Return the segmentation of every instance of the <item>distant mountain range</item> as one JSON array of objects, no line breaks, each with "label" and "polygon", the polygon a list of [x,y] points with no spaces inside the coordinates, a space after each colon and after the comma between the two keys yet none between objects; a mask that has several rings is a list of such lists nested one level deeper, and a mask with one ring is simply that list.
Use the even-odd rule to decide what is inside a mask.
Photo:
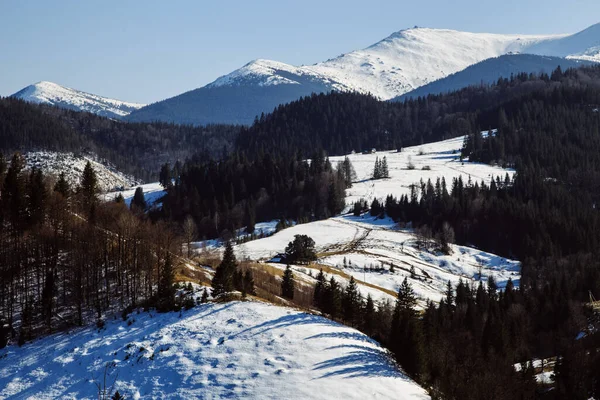
[{"label": "distant mountain range", "polygon": [[576,68],[585,65],[594,64],[590,61],[526,54],[509,54],[484,60],[463,70],[438,80],[422,86],[414,90],[392,99],[394,101],[426,96],[430,94],[446,93],[470,86],[475,85],[496,83],[500,77],[509,78],[512,74],[525,73],[537,73],[544,72],[549,74],[559,66],[564,70],[570,68]]},{"label": "distant mountain range", "polygon": [[87,111],[102,116],[120,119],[128,115],[133,111],[144,107],[144,104],[126,102],[112,99],[92,94],[61,86],[55,83],[42,81],[26,87],[11,96],[18,98],[34,103],[38,103],[54,105],[64,108],[79,111]]},{"label": "distant mountain range", "polygon": [[[572,35],[510,35],[463,32],[443,29],[415,28],[400,31],[365,49],[354,51],[314,65],[297,67],[280,62],[260,59],[253,61],[201,88],[137,109],[130,103],[126,103],[129,107],[121,117],[129,121],[161,121],[192,124],[229,123],[250,124],[257,115],[271,111],[280,104],[291,101],[314,92],[341,91],[354,91],[371,94],[385,100],[392,99],[456,73],[482,61],[508,54],[523,53],[600,63],[600,23]],[[514,71],[510,65],[527,67],[527,72],[551,69],[550,64],[559,60],[545,57],[541,58],[530,57],[517,60],[507,58],[496,61],[498,71]],[[473,82],[485,81],[489,78],[490,66],[471,71],[468,79],[462,78],[453,82],[466,81]],[[61,101],[56,97],[55,104],[73,105],[71,97]],[[27,99],[20,91],[15,96]],[[561,60],[561,65],[574,65]],[[476,76],[480,70],[483,76]]]}]

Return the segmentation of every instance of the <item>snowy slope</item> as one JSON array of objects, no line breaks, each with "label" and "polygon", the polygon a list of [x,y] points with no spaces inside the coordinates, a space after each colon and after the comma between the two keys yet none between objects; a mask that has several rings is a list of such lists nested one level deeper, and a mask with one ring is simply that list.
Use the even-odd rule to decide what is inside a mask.
[{"label": "snowy slope", "polygon": [[52,82],[42,81],[29,86],[12,95],[12,97],[19,98],[28,102],[37,103],[48,104],[78,111],[85,111],[107,117],[116,118],[121,118],[138,109],[144,106],[144,104],[125,102],[107,98],[92,94],[61,86]]},{"label": "snowy slope", "polygon": [[310,66],[295,67],[274,61],[258,60],[217,80],[208,86],[238,85],[255,83],[264,86],[290,83],[284,73],[321,77],[334,89],[370,93],[382,99],[390,99],[428,83],[457,72],[486,59],[510,53],[526,53],[600,61],[600,23],[574,35],[531,35],[474,33],[443,29],[415,28],[400,31],[369,47],[342,55],[333,59]]},{"label": "snowy slope", "polygon": [[65,173],[65,177],[71,186],[74,187],[80,183],[84,168],[88,161],[90,162],[97,175],[98,185],[101,191],[115,190],[115,188],[128,187],[138,183],[134,177],[126,175],[119,171],[113,166],[96,158],[91,155],[78,155],[71,153],[64,153],[44,151],[30,152],[23,154],[25,158],[27,168],[36,168],[41,169],[44,173],[58,177],[61,172]]},{"label": "snowy slope", "polygon": [[[423,306],[427,299],[438,301],[444,296],[448,280],[455,286],[460,279],[475,286],[493,276],[499,287],[504,287],[510,278],[518,287],[520,276],[520,263],[466,246],[452,246],[452,255],[438,253],[433,245],[421,248],[413,231],[409,229],[400,229],[389,219],[379,220],[367,215],[360,217],[346,215],[298,225],[283,230],[271,236],[238,245],[234,248],[239,259],[266,262],[279,253],[284,252],[286,245],[297,235],[307,235],[314,239],[319,258],[316,264],[311,266],[296,266],[295,270],[303,275],[304,280],[311,281],[310,273],[314,277],[322,266],[332,267],[327,276],[333,275],[344,287],[352,276],[357,280],[362,295],[370,294],[375,299],[392,301],[404,277],[408,278]],[[513,170],[477,163],[461,162],[459,156],[464,137],[424,145],[406,148],[401,152],[382,152],[374,154],[353,154],[348,156],[356,170],[358,179],[346,193],[346,202],[348,209],[356,200],[365,199],[370,203],[375,197],[383,201],[388,194],[398,196],[410,193],[410,185],[444,176],[449,187],[453,178],[461,177],[466,182],[488,182],[494,177],[514,174]],[[390,179],[370,180],[376,157],[387,157]],[[405,169],[410,159],[415,166],[414,170]],[[341,161],[345,157],[331,157],[331,162]],[[214,247],[218,244],[212,241],[206,246]],[[390,272],[390,264],[394,264],[395,272]],[[269,264],[284,269],[283,264]],[[195,248],[204,248],[199,242]],[[430,170],[422,170],[426,165]]]},{"label": "snowy slope", "polygon": [[249,398],[258,399],[316,399],[331,398],[354,399],[430,399],[425,391],[399,371],[385,351],[375,342],[357,331],[326,319],[285,308],[254,302],[206,304],[184,312],[151,315],[144,313],[130,315],[131,326],[120,320],[107,322],[105,330],[86,328],[69,333],[53,335],[25,345],[21,348],[12,345],[0,351],[0,399],[10,397],[44,399],[56,398],[89,399],[97,398],[96,384],[102,380],[107,364],[107,386],[112,386],[128,399],[152,398],[191,399]]},{"label": "snowy slope", "polygon": [[125,203],[129,206],[134,196],[137,187],[141,187],[143,191],[146,202],[148,206],[152,206],[154,204],[164,196],[166,192],[165,191],[161,184],[157,182],[150,183],[141,185],[135,185],[131,186],[127,185],[123,190],[117,190],[109,192],[103,195],[102,198],[105,201],[111,201],[115,199],[120,193],[125,200]]},{"label": "snowy slope", "polygon": [[216,123],[232,123],[251,124],[255,116],[263,112],[269,112],[279,105],[309,94],[334,90],[370,93],[384,100],[394,98],[422,86],[462,70],[484,60],[510,53],[526,53],[600,61],[599,29],[597,25],[574,35],[533,35],[473,33],[444,29],[417,28],[402,30],[364,49],[347,53],[326,61],[306,66],[295,66],[273,60],[257,59],[201,88],[153,104],[132,113],[127,119],[133,121],[162,121],[197,124]]}]

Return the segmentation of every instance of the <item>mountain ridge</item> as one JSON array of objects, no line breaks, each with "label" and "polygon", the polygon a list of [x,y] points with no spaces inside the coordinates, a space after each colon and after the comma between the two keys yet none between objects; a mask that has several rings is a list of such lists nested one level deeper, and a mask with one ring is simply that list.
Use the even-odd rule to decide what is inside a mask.
[{"label": "mountain ridge", "polygon": [[93,113],[102,116],[120,119],[128,115],[133,111],[145,106],[145,104],[122,101],[101,96],[70,88],[48,81],[41,81],[28,86],[10,96],[34,103],[39,103],[53,105],[77,111],[84,111]]}]

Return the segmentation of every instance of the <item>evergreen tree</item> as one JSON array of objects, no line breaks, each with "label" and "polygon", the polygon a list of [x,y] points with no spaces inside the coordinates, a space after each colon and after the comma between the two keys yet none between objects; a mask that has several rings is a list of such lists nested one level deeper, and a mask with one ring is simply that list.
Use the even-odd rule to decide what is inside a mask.
[{"label": "evergreen tree", "polygon": [[382,177],[382,172],[381,163],[378,156],[376,159],[373,171],[372,178],[373,179],[375,180],[383,178]]},{"label": "evergreen tree", "polygon": [[84,169],[79,190],[80,203],[83,211],[87,214],[88,218],[93,219],[98,199],[97,200],[98,186],[96,173],[94,170],[90,162],[88,161]]},{"label": "evergreen tree", "polygon": [[387,160],[386,156],[384,156],[380,164],[380,178],[389,178],[389,172]]},{"label": "evergreen tree", "polygon": [[313,239],[306,235],[295,235],[294,240],[288,244],[285,250],[286,256],[287,261],[291,263],[307,263],[313,261],[317,259],[315,248],[315,243]]},{"label": "evergreen tree", "polygon": [[295,283],[293,273],[291,269],[290,265],[287,265],[283,275],[283,277],[281,285],[281,289],[282,297],[293,300],[294,296]]},{"label": "evergreen tree", "polygon": [[350,281],[345,290],[343,297],[342,305],[343,311],[343,316],[344,320],[352,326],[355,326],[358,322],[360,314],[361,298],[357,285],[353,277],[351,277]]},{"label": "evergreen tree", "polygon": [[172,174],[171,170],[170,165],[169,163],[166,163],[162,165],[159,176],[159,182],[164,189],[167,190],[171,189],[172,185]]},{"label": "evergreen tree", "polygon": [[316,285],[315,283],[313,302],[315,306],[322,309],[324,304],[324,296],[327,284],[326,278],[322,269],[320,269],[319,273],[316,278]]},{"label": "evergreen tree", "polygon": [[372,335],[374,330],[375,324],[375,312],[376,312],[374,303],[372,298],[370,294],[368,294],[364,307],[363,314],[364,315],[363,320],[362,330],[368,335]]},{"label": "evergreen tree", "polygon": [[230,292],[234,290],[234,275],[237,270],[237,261],[233,249],[232,243],[228,240],[222,260],[217,268],[212,281],[212,288],[213,286],[212,295],[215,297]]},{"label": "evergreen tree", "polygon": [[323,295],[323,311],[330,316],[334,320],[340,315],[341,311],[341,290],[339,284],[332,275],[329,282],[325,287]]},{"label": "evergreen tree", "polygon": [[140,186],[136,188],[133,198],[130,205],[131,209],[139,212],[143,212],[147,209],[147,204],[144,195],[143,188]]},{"label": "evergreen tree", "polygon": [[71,190],[70,186],[65,177],[65,173],[61,172],[59,175],[58,179],[53,189],[54,191],[59,193],[65,198],[69,198],[71,194]]}]

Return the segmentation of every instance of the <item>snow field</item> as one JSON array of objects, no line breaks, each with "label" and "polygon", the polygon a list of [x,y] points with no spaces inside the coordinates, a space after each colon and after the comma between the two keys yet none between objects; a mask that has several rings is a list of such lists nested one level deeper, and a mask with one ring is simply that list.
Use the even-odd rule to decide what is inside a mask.
[{"label": "snow field", "polygon": [[409,399],[430,399],[425,391],[399,371],[387,353],[379,344],[357,331],[324,318],[281,307],[255,302],[234,302],[224,304],[208,303],[183,312],[162,314],[134,313],[129,316],[129,322],[118,320],[108,322],[103,330],[90,327],[68,333],[52,335],[21,347],[10,346],[0,351],[0,398],[10,397],[44,399],[55,398],[90,399],[98,397],[95,383],[102,381],[106,368],[107,384],[128,398],[215,399],[223,398],[290,399],[342,398],[357,399],[386,398]]}]

